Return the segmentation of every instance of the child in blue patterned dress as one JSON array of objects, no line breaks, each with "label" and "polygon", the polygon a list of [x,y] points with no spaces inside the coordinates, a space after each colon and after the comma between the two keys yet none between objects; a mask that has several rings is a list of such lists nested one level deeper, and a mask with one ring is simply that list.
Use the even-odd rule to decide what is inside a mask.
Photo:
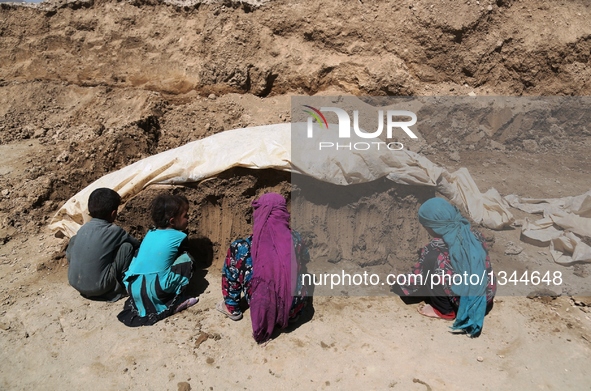
[{"label": "child in blue patterned dress", "polygon": [[183,290],[189,283],[192,273],[192,259],[187,252],[188,246],[187,234],[183,232],[188,227],[188,201],[185,196],[166,194],[161,194],[155,198],[152,204],[152,218],[156,226],[148,232],[142,242],[137,255],[132,261],[129,270],[125,273],[124,283],[130,297],[125,303],[123,311],[118,315],[118,319],[129,327],[151,325],[164,318],[189,307],[197,303],[198,298],[185,298],[182,294]]}]

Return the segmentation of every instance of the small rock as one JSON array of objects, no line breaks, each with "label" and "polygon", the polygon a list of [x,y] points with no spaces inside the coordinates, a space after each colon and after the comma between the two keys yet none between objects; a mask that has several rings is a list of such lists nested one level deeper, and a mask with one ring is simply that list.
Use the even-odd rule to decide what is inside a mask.
[{"label": "small rock", "polygon": [[202,332],[196,340],[195,343],[195,349],[198,349],[200,345],[208,339],[210,338],[210,335],[208,333]]},{"label": "small rock", "polygon": [[484,360],[484,358],[480,356],[478,356],[477,359],[478,362],[483,362]]},{"label": "small rock", "polygon": [[39,138],[44,137],[47,131],[46,130],[42,128],[38,128],[37,131],[36,129],[33,135],[33,138]]},{"label": "small rock", "polygon": [[536,141],[534,140],[524,140],[523,143],[523,147],[526,152],[534,153],[538,151],[538,145]]},{"label": "small rock", "polygon": [[542,302],[544,302],[548,303],[560,296],[561,295],[549,289],[545,288],[541,288],[533,291],[529,293],[526,297],[529,299],[541,299]]},{"label": "small rock", "polygon": [[6,189],[3,189],[1,193],[3,197],[4,196],[5,197],[9,195],[10,194],[10,190]]},{"label": "small rock", "polygon": [[506,246],[505,252],[505,255],[516,255],[520,254],[523,250],[523,248],[515,245],[513,242],[508,242]]},{"label": "small rock", "polygon": [[489,5],[487,8],[488,11],[492,11],[493,9],[492,5]]},{"label": "small rock", "polygon": [[473,91],[472,91],[468,93],[469,96],[474,97],[476,96],[476,93]]},{"label": "small rock", "polygon": [[187,382],[180,382],[177,384],[178,390],[179,391],[190,391],[191,389],[191,387],[189,383]]},{"label": "small rock", "polygon": [[492,140],[490,140],[490,145],[492,149],[496,150],[500,150],[504,151],[505,150],[505,146],[502,144],[496,141]]},{"label": "small rock", "polygon": [[216,99],[216,95],[212,93],[212,95],[211,93],[208,97],[208,99],[214,100]]},{"label": "small rock", "polygon": [[461,158],[460,157],[459,153],[456,151],[454,151],[449,154],[449,157],[452,161],[459,162]]},{"label": "small rock", "polygon": [[66,162],[68,160],[69,156],[69,155],[68,151],[64,151],[56,158],[56,162],[60,163],[61,162]]}]

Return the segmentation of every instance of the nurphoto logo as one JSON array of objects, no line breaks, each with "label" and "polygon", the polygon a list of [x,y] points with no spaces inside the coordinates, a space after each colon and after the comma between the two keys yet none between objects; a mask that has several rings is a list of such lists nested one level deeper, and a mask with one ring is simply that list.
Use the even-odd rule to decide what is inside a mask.
[{"label": "nurphoto logo", "polygon": [[[374,141],[367,141],[351,143],[344,143],[323,141],[318,144],[319,150],[328,149],[362,150],[379,149],[384,147],[390,150],[401,150],[404,148],[403,144],[397,141],[387,142],[381,141],[380,138],[384,130],[384,110],[377,111],[378,121],[377,130],[369,132],[361,128],[359,122],[359,110],[353,110],[353,127],[351,127],[351,119],[346,110],[336,107],[321,107],[318,109],[309,105],[303,105],[305,113],[309,115],[307,119],[307,138],[314,138],[314,124],[324,132],[329,129],[329,124],[324,113],[329,112],[336,114],[338,122],[338,139],[351,139],[352,135],[351,130],[352,128],[355,136],[362,139],[373,139]],[[385,115],[386,119],[386,139],[392,139],[395,129],[400,129],[409,137],[413,139],[418,138],[414,132],[409,128],[417,123],[417,117],[414,112],[406,110],[387,110]]]}]

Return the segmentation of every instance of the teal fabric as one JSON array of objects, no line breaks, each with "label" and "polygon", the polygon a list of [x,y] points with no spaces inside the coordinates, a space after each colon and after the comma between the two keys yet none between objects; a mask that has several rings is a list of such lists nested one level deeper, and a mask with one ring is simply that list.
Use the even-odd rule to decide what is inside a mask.
[{"label": "teal fabric", "polygon": [[179,248],[182,242],[188,236],[184,233],[174,229],[151,229],[146,235],[142,242],[137,255],[131,263],[128,273],[137,274],[143,274],[161,272],[170,267],[178,255]]},{"label": "teal fabric", "polygon": [[142,242],[137,255],[132,261],[128,270],[125,274],[124,283],[127,290],[134,302],[140,316],[157,315],[168,309],[176,297],[189,282],[190,275],[188,271],[192,262],[190,256],[186,254],[179,255],[179,248],[183,240],[188,236],[184,233],[173,229],[157,229],[149,231]]},{"label": "teal fabric", "polygon": [[486,297],[486,288],[488,280],[485,270],[486,253],[480,242],[470,230],[470,224],[461,214],[458,209],[442,198],[432,198],[424,203],[419,209],[419,220],[422,225],[431,229],[442,238],[449,248],[450,259],[455,273],[464,276],[478,275],[480,284],[472,284],[463,278],[461,284],[453,285],[452,289],[460,298],[459,308],[452,329],[465,331],[472,336],[478,336],[482,329],[487,306]]}]

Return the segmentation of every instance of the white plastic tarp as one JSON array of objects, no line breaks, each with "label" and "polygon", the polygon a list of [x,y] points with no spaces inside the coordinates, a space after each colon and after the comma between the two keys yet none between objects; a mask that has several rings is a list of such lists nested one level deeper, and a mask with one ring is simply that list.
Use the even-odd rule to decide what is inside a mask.
[{"label": "white plastic tarp", "polygon": [[550,245],[551,254],[555,262],[565,265],[581,262],[591,262],[591,247],[582,241],[581,237],[591,237],[591,190],[579,196],[571,196],[562,198],[544,199],[521,198],[515,195],[509,195],[504,198],[513,207],[532,214],[542,214],[543,218],[533,222],[526,220],[522,227],[522,234],[526,239],[530,239],[541,245]]},{"label": "white plastic tarp", "polygon": [[[368,182],[384,177],[401,184],[433,186],[457,205],[467,210],[473,220],[493,229],[500,229],[511,224],[514,220],[506,202],[494,188],[482,195],[466,168],[452,173],[436,165],[425,157],[407,150],[393,152],[385,149],[378,153],[366,154],[350,154],[343,158],[337,154],[314,154],[313,164],[307,159],[296,158],[295,164],[291,155],[291,140],[292,124],[284,123],[226,131],[147,158],[104,176],[77,193],[62,206],[50,222],[50,228],[69,237],[75,234],[81,225],[88,220],[87,201],[91,191],[101,187],[108,187],[117,191],[124,201],[129,199],[150,185],[169,185],[203,181],[233,167],[244,167],[254,169],[264,169],[269,168],[300,173],[324,181],[340,185]],[[294,124],[295,128],[305,129],[306,124]]]}]

